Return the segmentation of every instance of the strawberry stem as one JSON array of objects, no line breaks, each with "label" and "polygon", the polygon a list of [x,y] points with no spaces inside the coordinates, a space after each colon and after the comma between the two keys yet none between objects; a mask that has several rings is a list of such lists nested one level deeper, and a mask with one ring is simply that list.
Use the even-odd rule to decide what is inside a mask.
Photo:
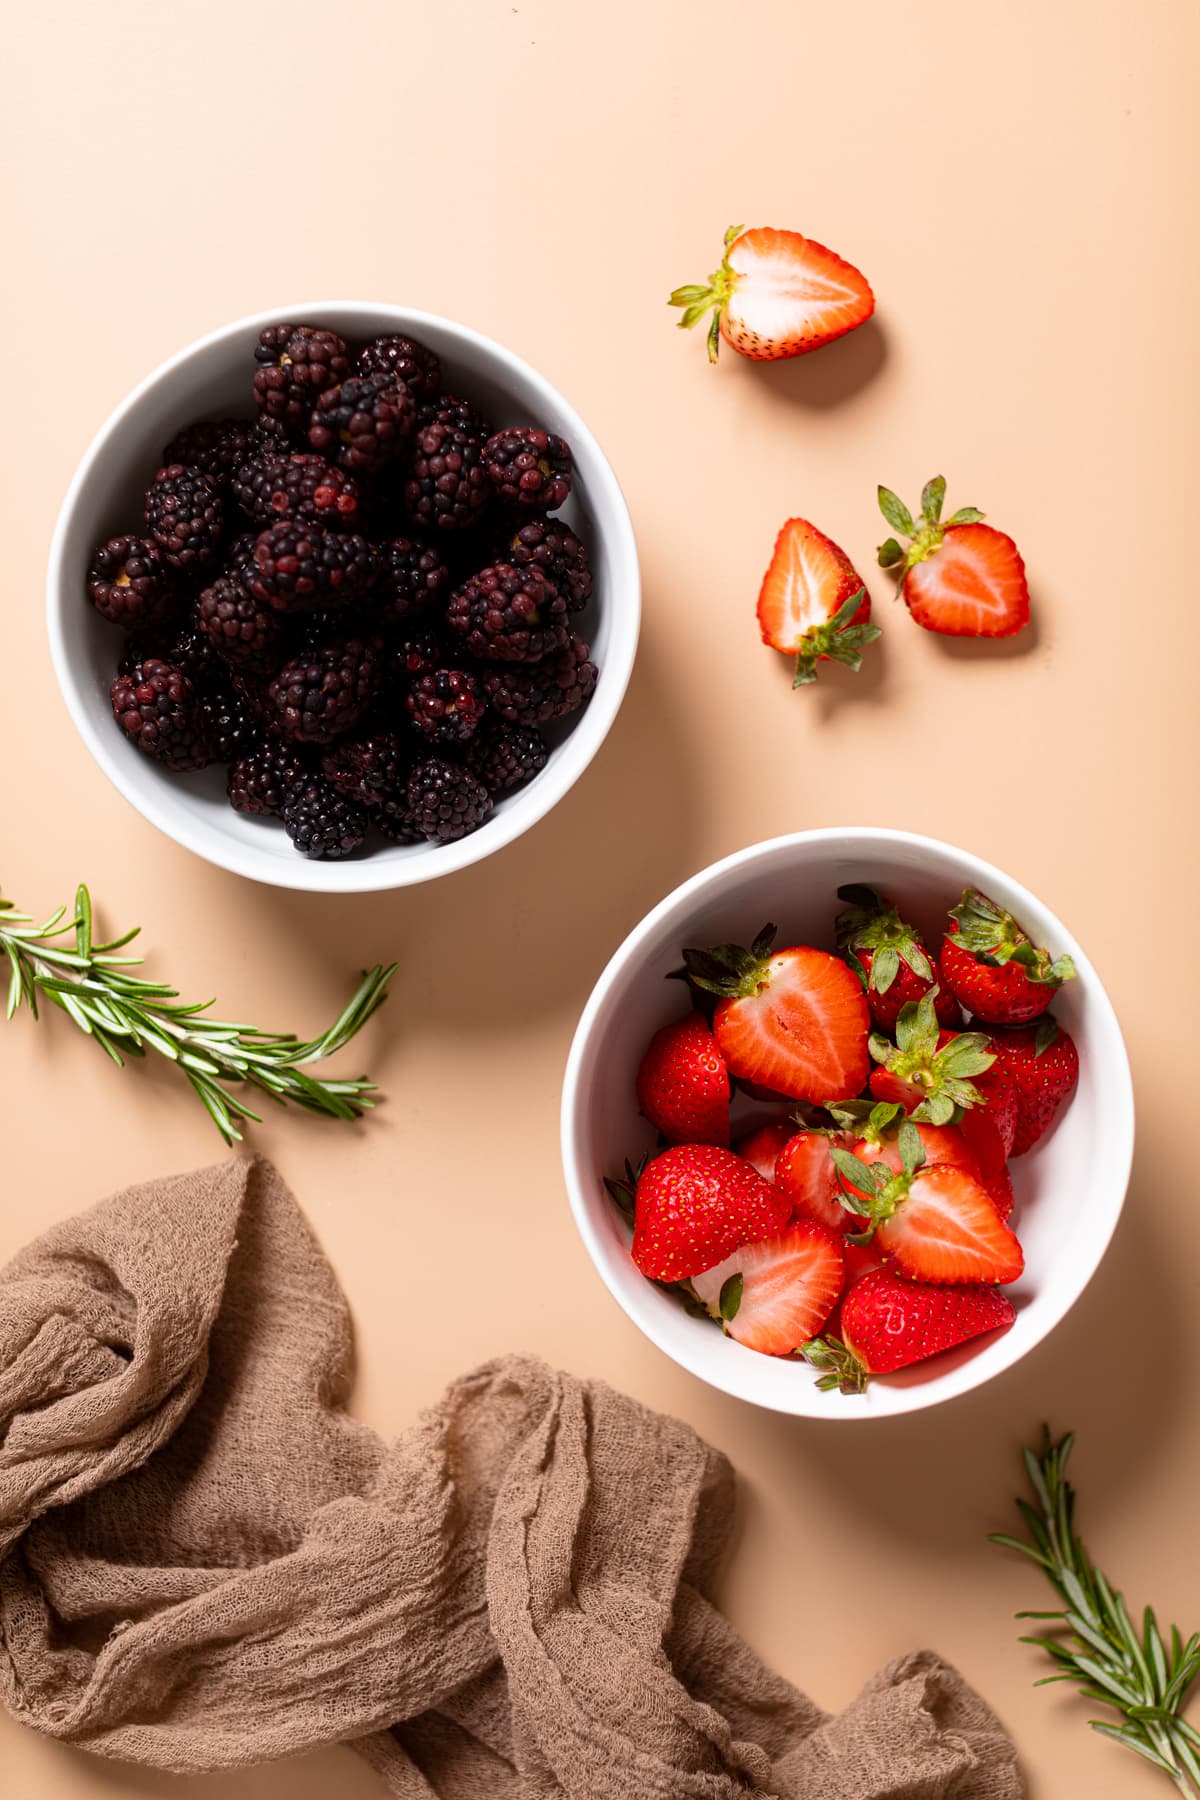
[{"label": "strawberry stem", "polygon": [[[718,359],[720,339],[720,319],[739,278],[725,257],[717,270],[710,276],[707,284],[689,284],[672,291],[667,304],[684,309],[678,324],[680,329],[690,329],[700,322],[708,313],[712,314],[707,334],[707,347],[709,362],[715,364]],[[726,229],[724,241],[727,253],[746,227],[740,225]]]}]

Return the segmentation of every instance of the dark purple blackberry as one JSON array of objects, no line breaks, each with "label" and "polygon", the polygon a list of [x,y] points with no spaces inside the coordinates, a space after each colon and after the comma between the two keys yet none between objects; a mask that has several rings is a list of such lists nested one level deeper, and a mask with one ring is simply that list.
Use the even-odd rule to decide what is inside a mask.
[{"label": "dark purple blackberry", "polygon": [[592,575],[586,549],[577,536],[561,520],[535,516],[522,523],[512,524],[496,536],[496,558],[519,568],[536,567],[564,597],[569,612],[577,612],[585,607],[592,594]]},{"label": "dark purple blackberry", "polygon": [[275,740],[266,740],[235,760],[228,771],[227,792],[230,804],[236,811],[253,816],[275,816],[281,813],[288,791],[306,778],[309,773],[300,757],[290,748]]},{"label": "dark purple blackberry", "polygon": [[451,597],[446,610],[446,623],[472,655],[490,662],[536,662],[567,643],[566,602],[536,567],[519,569],[509,564],[495,564],[468,579]]},{"label": "dark purple blackberry", "polygon": [[439,668],[419,675],[411,684],[405,698],[406,710],[414,726],[429,743],[448,746],[467,742],[476,732],[486,709],[479,678],[470,672],[460,669]]},{"label": "dark purple blackberry", "polygon": [[223,529],[224,510],[217,483],[201,470],[172,463],[158,470],[145,496],[145,522],[147,530],[170,566],[186,571],[199,571],[214,561]]},{"label": "dark purple blackberry", "polygon": [[206,721],[214,758],[219,763],[229,763],[252,752],[262,740],[261,724],[246,699],[229,688],[215,688],[200,695],[200,707]]},{"label": "dark purple blackberry", "polygon": [[430,629],[417,629],[388,639],[384,655],[385,685],[406,692],[411,681],[420,675],[446,665],[454,659],[444,637]]},{"label": "dark purple blackberry", "polygon": [[87,591],[94,608],[104,618],[128,631],[142,630],[161,625],[180,604],[177,584],[157,545],[149,539],[128,535],[111,539],[96,549],[87,575]]},{"label": "dark purple blackberry", "polygon": [[268,446],[256,422],[236,419],[200,420],[186,427],[167,444],[162,453],[161,462],[165,465],[182,464],[198,468],[222,486],[229,482],[237,466],[262,452]]},{"label": "dark purple blackberry", "polygon": [[277,667],[280,659],[282,627],[277,615],[232,575],[218,576],[198,597],[193,608],[193,621],[207,636],[215,652],[231,666],[266,672]]},{"label": "dark purple blackberry", "polygon": [[378,808],[370,813],[370,822],[384,839],[391,843],[408,846],[426,842],[425,834],[410,818],[404,808],[393,812],[385,808]]},{"label": "dark purple blackberry", "polygon": [[356,373],[365,376],[383,374],[402,381],[419,403],[432,398],[438,393],[441,377],[440,359],[431,349],[414,339],[398,334],[377,337],[362,348],[355,362]]},{"label": "dark purple blackberry", "polygon": [[176,624],[139,632],[128,640],[118,668],[120,675],[131,675],[139,664],[151,659],[163,661],[180,670],[200,689],[225,674],[225,667],[216,656],[208,636],[197,624],[194,607]]},{"label": "dark purple blackberry", "polygon": [[422,430],[433,422],[447,424],[478,438],[482,444],[491,434],[491,425],[473,403],[453,394],[441,393],[423,402],[418,408],[417,429]]},{"label": "dark purple blackberry", "polygon": [[177,772],[202,768],[213,760],[207,725],[195,688],[183,671],[153,657],[136,666],[130,674],[118,674],[111,685],[110,696],[114,717],[125,734],[139,749]]},{"label": "dark purple blackberry", "polygon": [[501,719],[509,723],[531,726],[570,715],[585,705],[595,688],[598,672],[590,657],[588,645],[572,635],[567,645],[538,664],[488,672],[483,679],[484,692],[489,704]]},{"label": "dark purple blackberry", "polygon": [[486,787],[464,768],[435,756],[420,761],[410,775],[407,793],[407,818],[425,838],[438,842],[450,842],[468,835],[483,823],[492,810],[492,801]]},{"label": "dark purple blackberry", "polygon": [[352,472],[365,475],[376,474],[403,451],[416,423],[416,401],[404,383],[386,374],[352,377],[322,393],[312,414],[307,438],[314,450]]},{"label": "dark purple blackberry", "polygon": [[321,778],[311,777],[289,789],[281,809],[284,826],[296,849],[310,859],[334,859],[351,855],[361,847],[367,834],[367,815],[362,808],[340,794]]},{"label": "dark purple blackberry", "polygon": [[337,530],[353,530],[359,520],[361,497],[357,481],[343,470],[330,467],[320,456],[296,452],[286,457],[259,456],[238,467],[231,486],[240,507],[261,528],[287,517]]},{"label": "dark purple blackberry", "polygon": [[489,487],[482,465],[482,443],[477,435],[447,422],[436,420],[416,432],[409,476],[404,489],[404,503],[408,518],[419,530],[462,530],[475,524],[488,500]]},{"label": "dark purple blackberry", "polygon": [[487,476],[502,504],[551,513],[564,503],[571,491],[573,462],[569,446],[562,438],[533,427],[518,427],[499,430],[487,440],[484,449],[484,462]]},{"label": "dark purple blackberry", "polygon": [[381,546],[381,571],[372,602],[373,613],[383,623],[403,624],[430,611],[449,590],[450,571],[439,550],[430,545],[405,537],[396,537]]},{"label": "dark purple blackberry", "polygon": [[287,739],[324,745],[353,730],[379,689],[381,676],[378,640],[351,638],[336,639],[293,658],[285,664],[266,691],[271,718]]},{"label": "dark purple blackberry", "polygon": [[364,806],[375,807],[390,801],[401,800],[412,761],[411,753],[397,732],[380,730],[361,737],[342,740],[324,753],[321,760],[322,774],[338,792]]},{"label": "dark purple blackberry", "polygon": [[464,765],[495,797],[521,786],[545,767],[550,750],[537,728],[503,724],[496,720],[487,721],[468,747],[464,756]]},{"label": "dark purple blackberry", "polygon": [[350,371],[349,353],[343,340],[335,333],[315,327],[282,323],[261,332],[255,352],[254,398],[259,410],[295,435],[306,428],[313,407],[323,392],[341,382]]},{"label": "dark purple blackberry", "polygon": [[359,534],[328,531],[298,520],[284,519],[266,529],[256,540],[247,580],[250,591],[276,611],[308,611],[354,601],[370,588],[379,571],[379,560],[369,541]]}]

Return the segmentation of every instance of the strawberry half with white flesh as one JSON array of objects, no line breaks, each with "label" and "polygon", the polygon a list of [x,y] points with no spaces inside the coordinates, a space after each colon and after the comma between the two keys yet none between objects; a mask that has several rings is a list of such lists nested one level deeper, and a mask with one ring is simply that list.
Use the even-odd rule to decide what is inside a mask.
[{"label": "strawberry half with white flesh", "polygon": [[900,588],[911,615],[923,628],[944,635],[978,637],[1014,636],[1030,622],[1030,599],[1023,560],[1013,538],[982,522],[984,514],[972,507],[959,508],[944,525],[941,520],[946,483],[939,475],[927,482],[922,494],[921,522],[917,524],[906,505],[888,488],[879,486],[879,506],[889,525],[908,542],[907,548],[895,537],[889,537],[877,550],[880,567],[900,570]]},{"label": "strawberry half with white flesh", "polygon": [[1026,1023],[1046,1012],[1061,985],[1077,975],[1070,955],[1052,958],[1048,950],[1035,945],[1026,931],[1013,916],[975,888],[966,889],[958,905],[950,910],[950,923],[939,954],[941,979],[966,1009],[989,1024],[1013,1025]]},{"label": "strawberry half with white flesh", "polygon": [[[672,1147],[647,1162],[636,1179],[632,1257],[641,1272],[651,1279],[675,1283],[711,1267],[745,1243],[770,1237],[785,1226],[792,1210],[784,1194],[732,1151],[718,1146],[687,1145]],[[609,1191],[626,1212],[628,1204],[620,1183],[609,1182]]]},{"label": "strawberry half with white flesh", "polygon": [[723,1324],[726,1334],[751,1350],[779,1356],[792,1354],[814,1336],[827,1321],[842,1292],[845,1268],[843,1251],[838,1237],[810,1220],[799,1221],[775,1237],[741,1247],[716,1266],[691,1278],[692,1291]]},{"label": "strawberry half with white flesh", "polygon": [[[985,1152],[981,1157],[963,1129],[968,1118],[985,1119],[986,1113],[963,1113],[962,1124],[934,1125],[914,1119],[914,1124],[924,1152],[926,1166],[944,1164],[967,1169],[987,1191],[1001,1219],[1008,1220],[1014,1208],[1013,1190],[995,1125],[989,1124],[990,1137],[975,1133]],[[882,1161],[897,1172],[903,1167],[898,1144],[898,1126],[904,1115],[901,1104],[880,1102],[871,1107],[861,1128],[864,1135],[847,1146],[865,1164]],[[856,1119],[862,1121],[867,1102],[853,1101],[830,1108],[838,1123],[848,1126]],[[986,1076],[976,1078],[978,1085]]]},{"label": "strawberry half with white flesh", "polygon": [[758,597],[757,618],[764,643],[777,651],[796,657],[793,688],[814,682],[819,661],[835,661],[856,672],[861,666],[863,649],[881,635],[879,627],[870,623],[870,597],[861,578],[840,548],[805,519],[789,519],[781,529]]},{"label": "strawberry half with white flesh", "polygon": [[[838,948],[862,978],[874,1023],[883,1031],[892,1031],[904,1004],[917,1001],[937,984],[937,974],[919,932],[902,918],[896,906],[867,885],[851,884],[838,888],[838,896],[848,908],[837,916],[836,931]],[[939,1021],[948,1027],[962,1023],[955,997],[944,988],[937,993],[935,1005]]]},{"label": "strawberry half with white flesh", "polygon": [[804,1347],[805,1358],[823,1374],[815,1385],[825,1392],[836,1388],[850,1394],[863,1392],[873,1376],[888,1374],[918,1363],[987,1333],[1008,1328],[1015,1321],[1015,1309],[1006,1295],[986,1286],[935,1286],[905,1279],[888,1270],[880,1270],[858,1279],[845,1295],[840,1312],[840,1337],[817,1338]]},{"label": "strawberry half with white flesh", "polygon": [[796,232],[768,227],[745,228],[739,225],[725,232],[725,258],[706,284],[685,285],[672,292],[668,304],[684,309],[679,328],[690,329],[711,313],[707,342],[709,361],[716,363],[721,337],[742,355],[754,360],[783,360],[816,350],[863,324],[875,310],[874,294],[861,272],[825,246]]},{"label": "strawberry half with white flesh", "polygon": [[870,1061],[867,1043],[870,1012],[858,977],[835,956],[808,946],[791,946],[772,952],[776,928],[768,924],[748,949],[732,944],[683,951],[686,974],[693,987],[718,997],[713,1020],[714,1037],[732,1075],[779,1095],[820,1103],[857,1095],[866,1081]]},{"label": "strawberry half with white flesh", "polygon": [[830,1152],[835,1144],[848,1148],[852,1140],[846,1134],[814,1129],[802,1129],[793,1135],[780,1153],[776,1167],[775,1180],[790,1202],[797,1216],[811,1219],[838,1233],[858,1229],[855,1218],[841,1203],[838,1173]]}]

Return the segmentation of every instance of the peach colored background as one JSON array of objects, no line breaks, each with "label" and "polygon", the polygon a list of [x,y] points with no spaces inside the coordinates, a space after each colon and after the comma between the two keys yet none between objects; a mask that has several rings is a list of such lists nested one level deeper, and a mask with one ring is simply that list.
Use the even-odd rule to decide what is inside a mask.
[{"label": "peach colored background", "polygon": [[[1087,1535],[1132,1598],[1197,1625],[1197,1279],[1193,1135],[1174,1129],[1194,1057],[1195,974],[1166,966],[1194,912],[1197,613],[1193,598],[1197,282],[1194,93],[1200,21],[1186,4],[1079,0],[949,8],[620,0],[601,5],[220,0],[198,7],[60,1],[6,10],[4,414],[3,887],[23,905],[49,909],[86,876],[113,927],[141,921],[158,971],[258,1022],[307,1029],[329,1018],[362,962],[399,957],[396,995],[360,1047],[389,1104],[360,1130],[276,1117],[256,1137],[294,1184],[347,1287],[359,1326],[358,1410],[383,1430],[401,1427],[452,1373],[507,1347],[527,1347],[681,1413],[733,1456],[742,1474],[742,1523],[723,1589],[731,1616],[766,1657],[833,1707],[893,1653],[929,1641],[980,1685],[1018,1737],[1034,1800],[1154,1795],[1154,1774],[1086,1731],[1084,1704],[1030,1684],[1043,1666],[1015,1641],[1014,1607],[1043,1603],[1036,1579],[982,1540],[1009,1522],[1018,1447],[1044,1418],[1077,1428]],[[627,709],[588,778],[532,837],[447,885],[346,903],[255,888],[188,858],[124,807],[76,742],[52,682],[40,611],[46,548],[61,494],[88,437],[131,384],[177,346],[235,315],[317,291],[408,302],[461,317],[533,359],[588,416],[618,468],[641,536],[648,617]],[[593,1278],[566,1211],[556,1150],[559,1071],[588,985],[629,925],[679,878],[755,837],[849,818],[908,826],[957,840],[1013,870],[1071,922],[1099,964],[1127,1031],[1141,1105],[1139,1152],[1127,1216],[1106,1265],[1072,1318],[1017,1372],[947,1410],[858,1430],[785,1422],[708,1393],[642,1341]],[[803,511],[870,567],[878,479],[912,497],[933,470],[1019,538],[1032,574],[1038,625],[1012,647],[961,647],[920,634],[871,579],[887,636],[860,680],[834,672],[798,696],[753,631],[752,602],[779,521]],[[220,1153],[200,1108],[153,1072],[117,1073],[58,1018],[0,1029],[6,1160],[0,1254],[107,1189]],[[879,321],[823,355],[774,370],[705,362],[702,341],[675,333],[664,295],[713,267],[726,224],[796,225],[861,263],[880,295]],[[370,1774],[333,1750],[297,1766],[180,1782],[102,1764],[0,1722],[0,1765],[11,1800],[157,1796],[259,1800],[376,1794]]]}]

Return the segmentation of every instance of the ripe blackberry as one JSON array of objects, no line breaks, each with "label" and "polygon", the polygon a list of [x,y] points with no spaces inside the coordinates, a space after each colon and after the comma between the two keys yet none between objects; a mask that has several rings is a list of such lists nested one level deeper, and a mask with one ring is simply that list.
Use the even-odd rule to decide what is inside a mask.
[{"label": "ripe blackberry", "polygon": [[431,629],[417,629],[387,640],[384,656],[384,677],[386,685],[406,693],[409,685],[414,678],[447,665],[453,658],[445,639]]},{"label": "ripe blackberry", "polygon": [[420,761],[410,775],[407,793],[407,815],[412,824],[427,839],[442,843],[462,838],[477,829],[492,811],[492,801],[486,787],[464,768],[435,756]]},{"label": "ripe blackberry", "polygon": [[280,814],[288,791],[306,778],[308,771],[298,755],[277,740],[265,740],[236,759],[230,766],[227,781],[227,793],[230,804],[236,811],[253,816],[274,816]]},{"label": "ripe blackberry", "polygon": [[324,391],[340,383],[351,369],[346,343],[335,333],[311,326],[282,323],[261,332],[255,352],[254,399],[261,412],[295,434],[306,428],[313,406]]},{"label": "ripe blackberry", "polygon": [[371,812],[370,821],[381,836],[391,843],[408,846],[427,841],[424,833],[410,818],[404,806],[393,812],[382,806]]},{"label": "ripe blackberry", "polygon": [[565,598],[568,612],[577,612],[585,607],[592,594],[592,576],[589,559],[584,545],[565,523],[558,519],[535,517],[522,523],[511,525],[502,533],[497,534],[497,558],[519,568],[537,567]]},{"label": "ripe blackberry", "polygon": [[491,435],[491,425],[473,403],[453,394],[441,393],[433,396],[418,407],[417,422],[418,432],[433,423],[447,424],[463,431],[483,442]]},{"label": "ripe blackberry", "polygon": [[532,726],[572,714],[586,704],[595,688],[598,672],[590,657],[589,646],[572,634],[567,645],[538,664],[489,672],[483,679],[484,692],[489,704],[501,719],[509,723]]},{"label": "ripe blackberry", "polygon": [[381,547],[381,571],[373,601],[375,616],[385,623],[402,624],[429,611],[447,592],[450,580],[450,571],[439,550],[433,546],[405,537],[395,537]]},{"label": "ripe blackberry", "polygon": [[194,606],[178,624],[142,631],[129,638],[117,670],[122,675],[132,674],[139,664],[151,659],[163,661],[187,675],[197,687],[204,687],[224,672],[224,666],[217,657],[208,636],[196,623]]},{"label": "ripe blackberry", "polygon": [[312,859],[335,859],[351,855],[363,845],[367,832],[367,815],[363,809],[340,794],[321,778],[311,777],[289,789],[283,804],[282,817],[286,831],[300,854]]},{"label": "ripe blackberry", "polygon": [[168,443],[162,452],[161,461],[163,465],[182,464],[199,469],[222,486],[229,482],[236,467],[269,447],[255,421],[227,419],[201,420],[188,425]]},{"label": "ripe blackberry", "polygon": [[233,479],[233,494],[242,508],[261,529],[285,517],[340,530],[353,530],[359,519],[361,497],[357,481],[343,470],[330,467],[320,456],[296,452],[283,458],[269,455],[255,457],[237,469]]},{"label": "ripe blackberry", "polygon": [[493,719],[486,723],[467,748],[463,764],[488,790],[494,797],[515,789],[541,771],[548,759],[549,748],[537,728],[503,724]]},{"label": "ripe blackberry", "polygon": [[145,521],[147,530],[169,565],[187,571],[198,571],[214,561],[223,528],[224,510],[217,483],[201,470],[181,464],[170,464],[158,470],[145,496]]},{"label": "ripe blackberry", "polygon": [[110,539],[95,550],[87,577],[87,591],[94,608],[104,618],[130,632],[161,625],[179,605],[178,587],[157,545],[149,539],[128,535]]},{"label": "ripe blackberry", "polygon": [[571,490],[573,462],[569,446],[563,438],[532,427],[519,427],[500,430],[487,439],[484,449],[484,462],[488,478],[499,499],[506,505],[552,512],[564,503]]},{"label": "ripe blackberry", "polygon": [[229,763],[251,752],[261,740],[262,734],[259,721],[246,699],[229,688],[215,688],[209,692],[200,694],[200,706],[206,722],[214,759],[220,763]]},{"label": "ripe blackberry", "polygon": [[230,665],[250,670],[267,671],[279,665],[282,628],[279,618],[235,576],[221,575],[203,590],[195,602],[193,616],[195,623],[207,636],[215,652]]},{"label": "ripe blackberry", "polygon": [[310,610],[355,600],[368,590],[379,572],[379,561],[370,543],[360,534],[334,532],[294,519],[284,519],[267,528],[256,540],[246,582],[252,593],[278,612]]},{"label": "ripe blackberry", "polygon": [[118,674],[111,685],[110,696],[114,717],[126,736],[143,752],[176,771],[200,769],[213,760],[207,725],[194,685],[181,670],[153,657],[139,664],[128,674]]},{"label": "ripe blackberry", "polygon": [[482,463],[482,445],[478,436],[456,425],[436,419],[415,434],[409,477],[404,487],[404,501],[407,517],[421,530],[461,530],[476,523],[488,499],[489,489]]},{"label": "ripe blackberry", "polygon": [[403,382],[418,401],[431,398],[437,394],[441,378],[440,361],[436,353],[420,342],[400,334],[391,334],[376,338],[363,347],[356,360],[356,372],[361,375],[386,374]]},{"label": "ripe blackberry", "polygon": [[416,422],[416,403],[407,385],[386,373],[349,378],[322,393],[312,414],[307,438],[313,449],[353,472],[369,475],[377,473],[403,450]]},{"label": "ripe blackberry", "polygon": [[566,602],[536,567],[519,569],[509,564],[495,564],[468,579],[450,598],[445,621],[471,654],[489,662],[536,662],[567,643]]},{"label": "ripe blackberry", "polygon": [[362,737],[342,740],[324,753],[321,760],[322,774],[338,792],[364,806],[375,807],[390,801],[401,801],[413,757],[398,733],[387,730],[379,730]]},{"label": "ripe blackberry", "polygon": [[286,739],[324,744],[351,731],[377,693],[381,678],[378,641],[353,637],[334,640],[290,659],[270,684],[266,693],[271,717]]},{"label": "ripe blackberry", "polygon": [[448,745],[467,742],[477,730],[486,708],[478,677],[465,670],[441,668],[419,675],[411,684],[405,698],[406,710],[413,724],[426,740],[435,744]]}]

